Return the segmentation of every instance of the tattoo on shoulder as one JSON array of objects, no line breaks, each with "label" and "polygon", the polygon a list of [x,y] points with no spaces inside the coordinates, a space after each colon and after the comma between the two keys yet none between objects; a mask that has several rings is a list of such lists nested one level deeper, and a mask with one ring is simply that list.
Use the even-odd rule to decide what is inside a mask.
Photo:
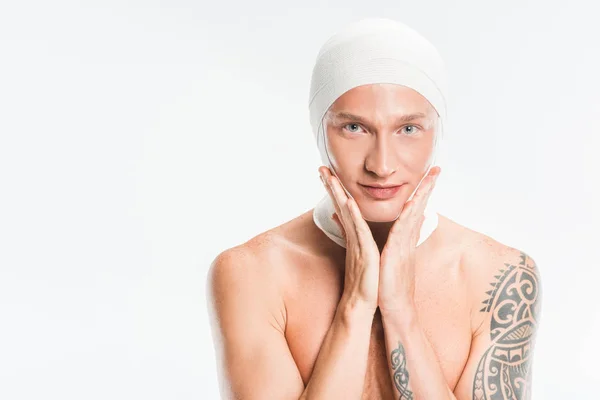
[{"label": "tattoo on shoulder", "polygon": [[400,395],[399,400],[413,400],[413,392],[408,389],[409,374],[407,369],[406,362],[405,351],[403,345],[398,341],[398,347],[391,352],[391,364],[394,372],[393,376],[394,384]]},{"label": "tattoo on shoulder", "polygon": [[491,313],[491,344],[480,360],[475,375],[473,386],[473,400],[517,400],[530,399],[531,393],[532,371],[531,359],[536,331],[541,309],[541,289],[539,285],[539,272],[534,260],[525,253],[521,251],[520,262],[516,265],[505,263],[505,268],[499,270],[500,274],[494,277],[495,281],[491,283],[492,289],[486,292],[488,298],[483,301],[484,307],[479,311]]}]

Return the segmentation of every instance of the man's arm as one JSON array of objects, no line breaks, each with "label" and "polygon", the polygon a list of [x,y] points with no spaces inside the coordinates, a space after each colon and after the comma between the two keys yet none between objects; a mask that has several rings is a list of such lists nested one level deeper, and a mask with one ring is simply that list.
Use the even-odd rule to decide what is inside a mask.
[{"label": "man's arm", "polygon": [[499,265],[493,278],[487,282],[487,288],[481,290],[482,303],[478,311],[486,315],[480,330],[474,336],[468,361],[454,392],[458,400],[527,400],[531,398],[532,371],[532,360],[535,338],[540,317],[542,296],[539,271],[534,260],[525,253],[513,248],[502,258],[504,262]]},{"label": "man's arm", "polygon": [[474,335],[468,360],[453,394],[447,385],[435,353],[421,328],[413,308],[408,308],[401,313],[382,314],[390,374],[400,400],[425,399],[492,400],[529,400],[531,395],[531,365],[534,341],[541,307],[541,293],[539,272],[533,259],[518,250],[513,249],[502,257],[504,263],[498,267],[490,288],[482,292],[486,297],[479,312],[489,313],[488,324]]},{"label": "man's arm", "polygon": [[373,314],[353,307],[342,297],[331,326],[322,345],[310,379],[305,389],[302,379],[286,341],[284,313],[281,297],[268,268],[248,251],[230,249],[220,254],[211,264],[207,286],[207,299],[217,359],[221,397],[228,399],[336,399],[359,398],[363,388]]},{"label": "man's arm", "polygon": [[447,384],[438,360],[429,341],[425,335],[418,320],[414,305],[399,311],[382,313],[382,317],[388,360],[388,365],[392,381],[400,400],[426,399],[447,400],[456,400]]},{"label": "man's arm", "polygon": [[207,280],[207,303],[211,324],[221,396],[225,399],[298,399],[304,388],[302,380],[288,347],[284,336],[282,316],[276,314],[275,294],[270,284],[272,276],[257,276],[261,271],[256,268],[254,257],[247,251],[235,248],[226,251],[217,256],[210,267]]}]

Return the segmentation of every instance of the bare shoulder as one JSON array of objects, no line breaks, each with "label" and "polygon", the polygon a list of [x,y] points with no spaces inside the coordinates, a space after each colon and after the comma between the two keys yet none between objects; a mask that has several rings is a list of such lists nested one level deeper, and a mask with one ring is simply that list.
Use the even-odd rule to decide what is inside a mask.
[{"label": "bare shoulder", "polygon": [[246,242],[225,250],[218,254],[210,265],[207,278],[207,294],[213,302],[229,302],[232,298],[243,296],[249,298],[254,304],[268,311],[269,316],[282,332],[285,328],[286,321],[285,298],[285,290],[291,283],[294,276],[293,269],[295,265],[302,264],[299,260],[318,256],[319,248],[314,244],[319,242],[316,237],[320,233],[315,231],[316,227],[312,223],[312,212],[307,212],[291,220],[257,235]]},{"label": "bare shoulder", "polygon": [[264,232],[249,241],[225,250],[216,256],[209,268],[206,282],[206,291],[211,308],[217,312],[226,307],[230,308],[245,304],[247,310],[254,310],[261,309],[269,313],[270,317],[280,330],[284,330],[285,318],[282,312],[278,272],[270,261],[276,248],[277,239],[272,232]]},{"label": "bare shoulder", "polygon": [[460,228],[463,236],[461,242],[461,264],[467,278],[469,291],[468,296],[472,305],[473,327],[476,332],[490,316],[489,312],[493,303],[497,302],[502,290],[508,284],[514,283],[525,291],[522,295],[535,294],[535,299],[538,305],[541,303],[541,279],[539,269],[534,259],[526,250],[513,247],[497,240],[487,235],[462,226]]},{"label": "bare shoulder", "polygon": [[526,250],[514,247],[501,242],[485,234],[468,229],[468,234],[464,243],[463,256],[464,265],[470,274],[474,279],[485,278],[498,275],[498,273],[502,273],[512,266],[521,266],[539,274],[539,270],[534,259]]},{"label": "bare shoulder", "polygon": [[285,281],[289,275],[290,253],[296,252],[297,245],[289,237],[289,225],[292,221],[255,236],[246,242],[223,251],[215,257],[209,268],[206,287],[207,305],[216,359],[221,396],[228,398],[298,398],[304,387],[301,376],[290,350],[286,335],[287,311],[284,300]]},{"label": "bare shoulder", "polygon": [[446,228],[446,235],[454,237],[454,243],[459,246],[461,250],[462,264],[468,274],[476,277],[482,275],[486,276],[491,273],[495,274],[498,268],[502,269],[503,263],[518,264],[526,265],[533,269],[537,269],[535,261],[525,250],[516,248],[501,242],[483,233],[476,231],[458,223],[445,216],[440,215],[440,221]]}]

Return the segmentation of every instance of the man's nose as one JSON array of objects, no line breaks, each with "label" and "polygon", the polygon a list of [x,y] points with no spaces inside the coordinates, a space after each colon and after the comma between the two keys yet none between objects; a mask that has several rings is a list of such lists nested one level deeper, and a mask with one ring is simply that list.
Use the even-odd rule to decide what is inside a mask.
[{"label": "man's nose", "polygon": [[373,146],[370,150],[365,161],[365,168],[380,177],[386,178],[395,172],[397,168],[399,160],[398,159],[398,149],[394,148],[393,144],[390,142],[390,138],[385,137],[385,135],[380,135],[375,140]]}]

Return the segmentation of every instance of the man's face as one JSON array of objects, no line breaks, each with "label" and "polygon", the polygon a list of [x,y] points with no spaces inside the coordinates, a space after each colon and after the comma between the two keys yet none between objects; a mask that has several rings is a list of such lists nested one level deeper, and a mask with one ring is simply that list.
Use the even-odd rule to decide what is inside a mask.
[{"label": "man's face", "polygon": [[[434,139],[438,116],[435,110],[423,96],[414,90],[407,87],[393,84],[371,84],[353,88],[338,98],[325,114],[323,123],[326,130],[326,141],[329,158],[341,182],[357,202],[365,219],[376,222],[390,221],[395,219],[427,170],[434,148]],[[397,190],[373,191],[365,186],[400,186]]]}]

